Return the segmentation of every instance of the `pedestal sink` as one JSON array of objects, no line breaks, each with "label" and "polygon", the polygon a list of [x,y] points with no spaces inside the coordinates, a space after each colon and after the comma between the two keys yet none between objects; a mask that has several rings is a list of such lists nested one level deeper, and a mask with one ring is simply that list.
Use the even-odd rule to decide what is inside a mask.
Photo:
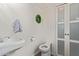
[{"label": "pedestal sink", "polygon": [[5,39],[1,39],[4,41],[0,42],[0,56],[5,55],[11,51],[12,51],[21,47],[24,46],[25,40],[21,39],[17,39],[9,38],[3,38]]}]

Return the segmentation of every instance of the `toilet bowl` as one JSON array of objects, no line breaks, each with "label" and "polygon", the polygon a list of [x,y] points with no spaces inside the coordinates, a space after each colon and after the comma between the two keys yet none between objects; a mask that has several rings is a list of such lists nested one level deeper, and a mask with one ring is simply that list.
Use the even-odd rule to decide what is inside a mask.
[{"label": "toilet bowl", "polygon": [[50,54],[50,45],[49,45],[45,43],[46,44],[43,44],[39,46],[39,50],[41,51],[41,55],[44,56],[49,56]]}]

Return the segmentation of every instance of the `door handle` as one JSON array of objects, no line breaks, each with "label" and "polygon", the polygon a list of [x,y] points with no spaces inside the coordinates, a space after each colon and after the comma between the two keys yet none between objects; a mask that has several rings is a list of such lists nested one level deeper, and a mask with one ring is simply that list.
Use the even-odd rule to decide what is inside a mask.
[{"label": "door handle", "polygon": [[64,34],[69,36],[71,34],[68,33],[66,33]]},{"label": "door handle", "polygon": [[69,36],[70,38],[71,40],[72,38],[72,37],[69,33],[65,33],[65,35]]}]

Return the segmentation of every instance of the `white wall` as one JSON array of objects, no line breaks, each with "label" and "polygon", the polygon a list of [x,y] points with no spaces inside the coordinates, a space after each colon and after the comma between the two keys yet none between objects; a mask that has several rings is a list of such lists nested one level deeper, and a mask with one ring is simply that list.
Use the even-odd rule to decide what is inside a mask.
[{"label": "white wall", "polygon": [[37,29],[37,32],[35,29],[35,32],[34,33],[42,39],[39,40],[52,42],[53,46],[52,47],[53,51],[52,49],[52,54],[55,54],[55,36],[56,38],[55,34],[56,30],[55,32],[55,25],[56,27],[55,22],[56,22],[55,17],[55,4],[31,4],[31,9],[33,17],[33,19],[36,19],[34,17],[36,14],[40,14],[42,16],[42,20],[43,20],[42,24],[36,24],[36,22],[33,23],[35,24],[33,24],[36,30]]},{"label": "white wall", "polygon": [[[43,42],[49,41],[47,42],[53,42],[53,50],[54,48],[55,31],[55,9],[54,4],[9,4],[5,5],[3,4],[0,9],[1,9],[0,12],[1,12],[0,15],[0,19],[1,17],[0,22],[0,27],[1,27],[0,31],[1,37],[8,36],[6,35],[13,37],[19,37],[26,40],[25,46],[21,49],[15,52],[13,55],[33,55],[35,50],[39,45],[40,44]],[[16,33],[18,34],[13,33],[12,28],[12,24],[15,19],[19,19],[21,22],[23,28],[23,32],[21,33]],[[40,14],[42,17],[42,22],[41,24],[37,24],[35,21],[35,16],[36,14]],[[35,41],[31,42],[30,39],[31,36],[35,36],[37,39]],[[51,52],[54,53],[54,50]]]}]

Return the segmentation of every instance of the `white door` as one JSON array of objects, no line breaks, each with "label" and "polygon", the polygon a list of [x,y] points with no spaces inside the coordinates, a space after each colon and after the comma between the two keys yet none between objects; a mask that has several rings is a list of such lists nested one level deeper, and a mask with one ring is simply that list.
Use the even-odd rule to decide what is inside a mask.
[{"label": "white door", "polygon": [[70,4],[70,18],[69,23],[70,29],[69,27],[70,33],[70,37],[69,35],[70,39],[69,42],[70,40],[70,55],[73,56],[79,56],[79,3],[74,3],[76,4],[72,3],[74,4]]},{"label": "white door", "polygon": [[65,48],[65,44],[64,46],[65,42],[64,43],[65,37],[64,35],[65,31],[65,25],[64,18],[65,6],[63,5],[58,6],[56,8],[56,13],[57,11],[56,15],[57,25],[56,29],[57,27],[56,34],[57,34],[56,41],[56,46],[57,44],[56,49],[56,54],[59,55],[64,55],[65,53],[64,54]]},{"label": "white door", "polygon": [[62,4],[58,6],[57,5],[56,11],[57,9],[56,19],[57,17],[56,21],[57,19],[57,25],[56,29],[57,27],[56,34],[57,34],[56,41],[57,46],[56,50],[56,54],[59,55],[65,56],[63,55],[68,56],[70,53],[69,54],[70,50],[69,52],[70,48],[68,47],[70,47],[69,40],[69,34],[70,36],[69,29],[69,18],[70,20],[69,14],[70,16],[69,9],[70,11],[69,5],[71,4]]},{"label": "white door", "polygon": [[57,18],[56,16],[57,20],[56,18],[57,22],[57,32],[56,30],[57,37],[56,39],[57,43],[56,41],[57,46],[56,50],[57,49],[56,51],[57,55],[66,55],[75,56],[79,56],[79,3],[74,3],[76,4],[72,3],[74,4],[65,4],[58,6],[57,7]]}]

